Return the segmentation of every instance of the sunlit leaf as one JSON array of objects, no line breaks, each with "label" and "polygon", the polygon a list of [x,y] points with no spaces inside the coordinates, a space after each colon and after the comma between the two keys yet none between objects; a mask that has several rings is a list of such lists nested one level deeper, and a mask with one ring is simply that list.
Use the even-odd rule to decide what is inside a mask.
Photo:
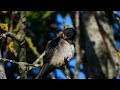
[{"label": "sunlit leaf", "polygon": [[7,24],[1,23],[0,26],[2,30],[7,31],[8,31],[8,24],[6,23]]},{"label": "sunlit leaf", "polygon": [[16,14],[20,11],[15,11],[15,15]]},{"label": "sunlit leaf", "polygon": [[8,49],[11,51],[9,52],[12,52],[16,57],[19,51],[18,44],[16,41],[15,41],[10,41],[8,45]]},{"label": "sunlit leaf", "polygon": [[32,15],[32,12],[30,11],[26,11],[26,16],[28,17]]},{"label": "sunlit leaf", "polygon": [[16,28],[12,31],[17,32],[18,32],[19,28],[19,22],[16,26]]},{"label": "sunlit leaf", "polygon": [[15,51],[13,47],[14,44],[13,41],[10,41],[9,45],[8,46],[9,50],[12,52],[14,52]]},{"label": "sunlit leaf", "polygon": [[44,19],[48,17],[56,11],[46,11],[46,12],[42,17],[42,19]]},{"label": "sunlit leaf", "polygon": [[2,13],[6,14],[8,11],[2,11]]},{"label": "sunlit leaf", "polygon": [[117,54],[120,58],[120,52],[117,52]]}]

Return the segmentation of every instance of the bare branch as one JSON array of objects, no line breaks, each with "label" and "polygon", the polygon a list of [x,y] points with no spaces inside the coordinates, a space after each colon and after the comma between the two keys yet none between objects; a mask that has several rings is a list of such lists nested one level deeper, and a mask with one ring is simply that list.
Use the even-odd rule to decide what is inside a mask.
[{"label": "bare branch", "polygon": [[45,54],[45,50],[40,56],[40,57],[33,62],[33,64],[38,64],[36,63],[40,62],[40,66],[42,66],[43,62],[43,60],[42,59]]},{"label": "bare branch", "polygon": [[38,64],[31,64],[24,62],[17,62],[17,61],[4,58],[0,58],[0,60],[6,62],[4,61],[8,61],[14,64],[20,65],[21,63],[25,65],[25,66],[38,67],[40,65]]},{"label": "bare branch", "polygon": [[66,76],[67,79],[72,79],[68,76]]},{"label": "bare branch", "polygon": [[56,79],[53,72],[51,72],[50,75],[52,79]]},{"label": "bare branch", "polygon": [[2,38],[6,38],[8,36],[12,38],[13,38],[19,42],[23,42],[25,40],[18,35],[20,34],[15,34],[11,32],[5,32],[7,33],[2,33],[0,36],[0,40]]}]

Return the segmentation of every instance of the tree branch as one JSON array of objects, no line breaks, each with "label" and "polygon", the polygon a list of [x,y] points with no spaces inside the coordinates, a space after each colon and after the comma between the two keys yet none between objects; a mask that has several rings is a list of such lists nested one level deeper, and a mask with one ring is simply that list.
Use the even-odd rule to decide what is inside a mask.
[{"label": "tree branch", "polygon": [[31,64],[24,62],[18,62],[14,60],[4,58],[0,58],[0,60],[6,62],[4,61],[8,61],[14,64],[20,65],[20,63],[22,63],[26,66],[30,66],[34,68],[34,67],[38,67],[40,65],[38,64]]},{"label": "tree branch", "polygon": [[5,38],[8,36],[12,38],[13,38],[19,42],[23,42],[24,39],[20,37],[20,35],[19,34],[15,34],[11,32],[7,32],[0,35],[1,38],[0,39],[4,37]]},{"label": "tree branch", "polygon": [[12,63],[15,64],[19,65],[19,69],[20,68],[23,70],[21,71],[26,71],[27,74],[28,72],[28,71],[34,68],[39,67],[39,64],[31,64],[24,62],[17,62],[17,61],[4,58],[0,58],[0,61],[4,62],[7,61]]},{"label": "tree branch", "polygon": [[43,62],[43,59],[42,59],[45,54],[45,50],[40,56],[40,57],[33,62],[33,64],[38,64],[36,63],[40,62],[40,66],[42,66]]}]

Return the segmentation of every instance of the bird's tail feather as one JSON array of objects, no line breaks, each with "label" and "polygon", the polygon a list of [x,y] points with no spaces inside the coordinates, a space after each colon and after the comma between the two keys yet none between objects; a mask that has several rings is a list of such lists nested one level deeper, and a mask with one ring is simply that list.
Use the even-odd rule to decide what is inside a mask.
[{"label": "bird's tail feather", "polygon": [[50,63],[46,63],[45,66],[44,64],[40,72],[35,78],[35,79],[42,78],[42,79],[46,77],[53,69],[54,68],[50,65],[48,64]]}]

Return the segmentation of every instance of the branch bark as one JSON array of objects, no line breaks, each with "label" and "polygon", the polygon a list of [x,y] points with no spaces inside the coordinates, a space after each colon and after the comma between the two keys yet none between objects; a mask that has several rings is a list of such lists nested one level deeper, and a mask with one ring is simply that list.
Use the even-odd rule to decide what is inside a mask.
[{"label": "branch bark", "polygon": [[[26,28],[26,20],[25,11],[20,11],[20,20],[19,25],[20,29],[19,27],[19,32],[18,33],[20,34],[17,34],[18,40],[22,42],[23,41],[25,40]],[[26,62],[26,46],[24,42],[23,45],[22,44],[20,50],[19,55],[19,62]],[[25,67],[19,66],[20,78],[22,79],[26,79],[27,77],[27,72]]]},{"label": "branch bark", "polygon": [[95,17],[94,12],[86,11],[84,11],[82,15],[82,23],[84,24],[85,44],[84,42],[86,56],[87,66],[86,64],[87,69],[87,73],[92,73],[93,77],[94,78],[98,79],[109,78],[107,79],[112,79],[114,75],[113,69],[115,68],[115,63],[120,62],[118,57],[116,53],[116,51],[114,45],[114,40],[112,27],[109,23],[109,21],[104,12],[105,11],[97,11],[97,19],[96,16]]},{"label": "branch bark", "polygon": [[[0,60],[0,79],[7,79],[4,66],[4,62]],[[1,48],[0,51],[0,58],[2,58],[1,52]]]},{"label": "branch bark", "polygon": [[80,71],[81,55],[80,42],[80,11],[76,11],[75,15],[76,25],[76,38],[75,43],[76,51],[76,55],[77,61],[75,70],[74,79],[77,79],[78,77],[78,75]]},{"label": "branch bark", "polygon": [[14,64],[20,65],[21,63],[25,65],[26,66],[30,66],[34,68],[34,67],[38,67],[40,65],[38,64],[31,64],[24,62],[17,62],[17,61],[4,58],[1,58],[0,56],[0,60],[4,62],[7,61],[8,61]]}]

